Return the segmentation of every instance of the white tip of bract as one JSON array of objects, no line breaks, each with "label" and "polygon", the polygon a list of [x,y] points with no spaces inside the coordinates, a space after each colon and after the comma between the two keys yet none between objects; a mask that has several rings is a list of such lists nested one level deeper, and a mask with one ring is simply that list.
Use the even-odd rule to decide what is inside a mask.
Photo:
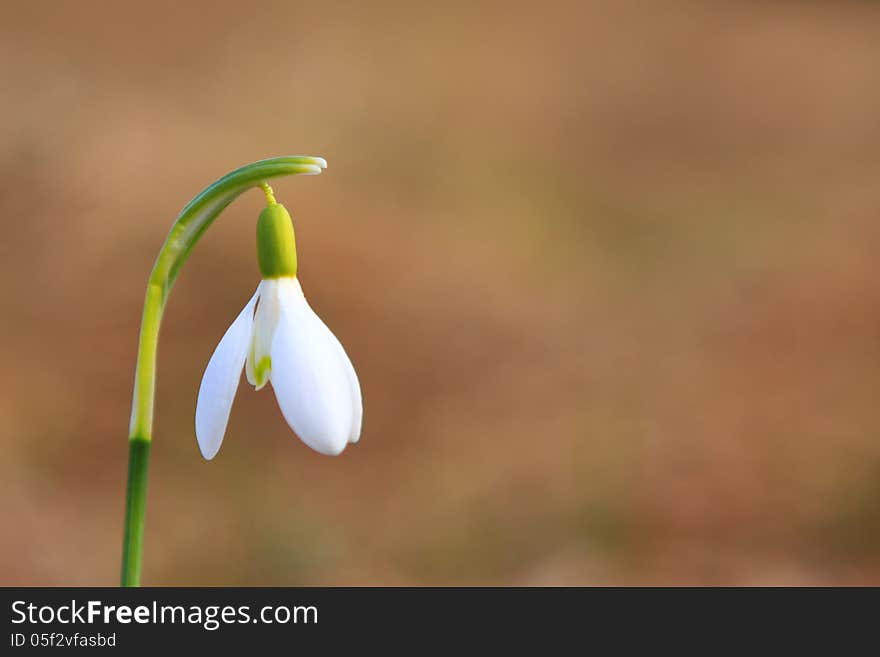
[{"label": "white tip of bract", "polygon": [[224,436],[232,406],[250,344],[254,315],[254,307],[259,295],[259,288],[220,340],[204,372],[198,395],[195,418],[195,428],[198,445],[202,456],[207,460],[212,459],[219,450]]},{"label": "white tip of bract", "polygon": [[279,406],[286,421],[303,442],[319,453],[338,456],[349,442],[356,442],[359,437],[362,412],[360,388],[352,365],[338,340],[309,306],[296,279],[279,279],[279,284],[285,286],[280,290],[281,314],[272,345],[272,370],[270,378]]},{"label": "white tip of bract", "polygon": [[302,165],[307,169],[301,173],[305,175],[317,175],[321,173],[323,169],[327,169],[327,163],[325,158],[310,156],[306,159],[309,160]]}]

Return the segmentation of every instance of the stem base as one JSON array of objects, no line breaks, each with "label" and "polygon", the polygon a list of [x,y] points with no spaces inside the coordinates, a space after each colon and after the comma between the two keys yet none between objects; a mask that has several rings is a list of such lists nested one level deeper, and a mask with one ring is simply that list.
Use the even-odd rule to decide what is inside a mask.
[{"label": "stem base", "polygon": [[151,441],[133,438],[129,442],[128,480],[126,494],[123,555],[121,573],[121,585],[125,587],[135,587],[140,585],[141,564],[144,530],[144,522],[146,499],[147,474]]}]

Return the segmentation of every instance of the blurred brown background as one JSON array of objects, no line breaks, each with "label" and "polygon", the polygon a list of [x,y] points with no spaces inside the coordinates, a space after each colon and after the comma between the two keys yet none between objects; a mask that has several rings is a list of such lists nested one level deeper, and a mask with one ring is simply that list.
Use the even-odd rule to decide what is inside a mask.
[{"label": "blurred brown background", "polygon": [[222,451],[211,464],[199,457],[192,428],[198,382],[217,341],[258,283],[253,233],[262,195],[252,191],[230,207],[194,251],[171,296],[160,344],[157,412],[148,504],[144,583],[161,585],[488,584],[880,584],[880,276],[880,8],[868,2],[311,3],[6,3],[0,9],[0,292],[0,477],[3,483],[0,584],[112,584],[117,583],[131,384],[143,290],[153,258],[180,207],[204,186],[233,167],[271,155],[306,152],[329,159],[324,176],[277,181],[276,194],[294,212],[303,285],[312,304],[345,345],[360,374],[365,400],[364,439],[336,459],[314,454],[289,432],[270,392],[241,386]]}]

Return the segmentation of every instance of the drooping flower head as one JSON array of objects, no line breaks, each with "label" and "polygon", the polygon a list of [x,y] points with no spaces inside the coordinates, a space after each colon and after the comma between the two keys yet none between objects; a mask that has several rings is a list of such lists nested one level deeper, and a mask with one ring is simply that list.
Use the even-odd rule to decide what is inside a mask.
[{"label": "drooping flower head", "polygon": [[276,202],[268,185],[263,185],[268,203],[257,221],[257,253],[262,279],[253,296],[220,340],[204,372],[197,400],[195,427],[198,444],[204,459],[212,459],[220,449],[243,368],[249,383],[259,390],[270,382],[283,416],[293,431],[311,448],[323,454],[337,455],[350,443],[357,442],[361,433],[362,401],[359,382],[353,366],[339,341],[308,304],[297,277],[297,259],[292,221],[286,209]]}]

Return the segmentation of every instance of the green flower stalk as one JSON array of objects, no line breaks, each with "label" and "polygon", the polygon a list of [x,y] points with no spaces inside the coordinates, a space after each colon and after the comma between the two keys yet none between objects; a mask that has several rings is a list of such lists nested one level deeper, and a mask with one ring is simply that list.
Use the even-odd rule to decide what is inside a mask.
[{"label": "green flower stalk", "polygon": [[295,280],[296,259],[292,228],[288,232],[284,222],[274,217],[283,211],[289,225],[289,215],[272,198],[266,181],[278,177],[297,174],[317,175],[327,166],[323,158],[303,156],[285,156],[258,161],[234,170],[207,187],[185,206],[174,223],[158,255],[147,284],[139,339],[129,433],[129,460],[125,510],[121,581],[122,586],[136,586],[140,583],[147,477],[153,423],[157,345],[163,310],[173,284],[184,262],[199,239],[219,214],[239,195],[252,187],[262,187],[271,201],[264,213],[272,215],[265,221],[258,222],[258,242],[265,253],[258,253],[261,267],[269,267],[264,277],[273,279],[282,276]]}]

